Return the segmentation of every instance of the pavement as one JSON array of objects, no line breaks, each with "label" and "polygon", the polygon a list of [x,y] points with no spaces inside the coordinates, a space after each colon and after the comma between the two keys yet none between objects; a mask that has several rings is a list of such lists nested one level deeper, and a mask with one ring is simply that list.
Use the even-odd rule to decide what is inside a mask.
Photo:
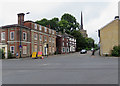
[{"label": "pavement", "polygon": [[95,56],[91,56],[91,52],[90,51],[86,54],[80,54],[79,52],[75,53],[58,55],[49,56],[48,58],[44,59],[34,59],[28,58],[14,59],[2,60],[2,83],[5,84],[117,84],[118,82],[118,58],[99,57],[98,52],[95,53]]}]

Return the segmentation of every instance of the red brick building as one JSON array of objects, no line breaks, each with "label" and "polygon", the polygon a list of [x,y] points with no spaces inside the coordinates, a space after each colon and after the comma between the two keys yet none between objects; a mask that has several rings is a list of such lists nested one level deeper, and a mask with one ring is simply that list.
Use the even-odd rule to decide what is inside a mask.
[{"label": "red brick building", "polygon": [[33,53],[31,52],[36,52],[40,51],[44,53],[42,54],[45,55],[54,54],[56,50],[56,31],[46,27],[40,25],[35,23],[36,22],[30,21],[24,21],[24,13],[20,13],[19,15],[18,13],[18,24],[10,25],[8,25],[0,27],[0,48],[4,49],[5,55],[6,59],[8,56],[8,51],[10,51],[15,57],[18,52],[18,57],[20,57],[20,49],[21,51],[21,56],[24,57],[29,56]]},{"label": "red brick building", "polygon": [[75,52],[76,48],[76,39],[72,36],[65,33],[63,34],[58,33],[57,36],[56,40],[56,44],[57,50],[56,50],[59,54],[63,54],[73,52]]}]

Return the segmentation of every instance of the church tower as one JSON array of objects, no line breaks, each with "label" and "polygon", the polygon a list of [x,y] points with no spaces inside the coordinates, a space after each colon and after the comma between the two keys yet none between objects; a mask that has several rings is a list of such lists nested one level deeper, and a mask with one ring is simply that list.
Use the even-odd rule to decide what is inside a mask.
[{"label": "church tower", "polygon": [[81,28],[79,28],[83,30],[83,21],[82,10],[81,13]]},{"label": "church tower", "polygon": [[88,37],[87,32],[87,31],[83,29],[83,15],[81,10],[81,23],[80,32],[83,36],[84,37]]}]

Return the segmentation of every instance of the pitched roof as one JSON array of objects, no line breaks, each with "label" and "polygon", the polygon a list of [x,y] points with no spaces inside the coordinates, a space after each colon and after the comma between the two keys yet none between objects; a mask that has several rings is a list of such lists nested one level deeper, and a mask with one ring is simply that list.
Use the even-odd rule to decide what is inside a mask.
[{"label": "pitched roof", "polygon": [[29,29],[31,28],[21,25],[17,24],[13,24],[11,25],[1,26],[0,29],[2,29],[14,27],[19,27]]}]

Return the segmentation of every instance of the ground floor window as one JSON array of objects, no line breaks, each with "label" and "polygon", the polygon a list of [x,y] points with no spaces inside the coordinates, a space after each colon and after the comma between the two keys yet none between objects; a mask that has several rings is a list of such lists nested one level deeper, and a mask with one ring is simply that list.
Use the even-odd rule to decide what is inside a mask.
[{"label": "ground floor window", "polygon": [[54,54],[54,48],[53,46],[52,51]]},{"label": "ground floor window", "polygon": [[34,52],[37,52],[37,45],[35,45],[34,48]]},{"label": "ground floor window", "polygon": [[13,55],[14,53],[14,46],[10,46],[10,51]]},{"label": "ground floor window", "polygon": [[23,54],[27,54],[27,46],[23,46]]},{"label": "ground floor window", "polygon": [[69,52],[69,48],[67,48],[67,52]]},{"label": "ground floor window", "polygon": [[51,47],[49,47],[49,53],[51,53]]},{"label": "ground floor window", "polygon": [[63,48],[63,52],[65,52],[65,48]]},{"label": "ground floor window", "polygon": [[41,53],[42,51],[42,46],[38,47],[41,49],[39,49]]}]

